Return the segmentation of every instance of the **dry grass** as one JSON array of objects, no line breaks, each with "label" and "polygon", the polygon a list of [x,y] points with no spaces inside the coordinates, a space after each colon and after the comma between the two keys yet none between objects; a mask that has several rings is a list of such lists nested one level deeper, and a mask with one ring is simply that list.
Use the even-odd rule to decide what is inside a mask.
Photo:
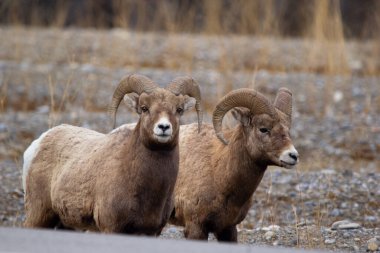
[{"label": "dry grass", "polygon": [[[310,66],[310,71],[316,71],[333,74],[338,73],[351,74],[352,65],[363,65],[361,71],[366,74],[378,74],[380,69],[377,59],[359,63],[350,61],[347,51],[346,43],[347,39],[353,32],[349,22],[344,23],[339,0],[320,0],[298,1],[290,0],[279,3],[273,0],[246,0],[227,1],[215,0],[191,2],[183,1],[123,1],[119,0],[103,1],[85,1],[81,4],[74,5],[75,1],[58,0],[54,1],[31,1],[26,11],[22,0],[4,0],[0,5],[0,12],[3,22],[18,25],[25,23],[36,26],[50,26],[61,28],[72,25],[101,28],[114,27],[139,31],[165,31],[167,35],[186,32],[213,35],[250,34],[264,39],[268,37],[285,37],[295,34],[300,37],[311,41],[312,46],[308,52],[308,59],[303,64],[303,70]],[[380,2],[367,1],[368,6],[365,20],[355,19],[365,25],[357,36],[369,37],[378,42],[365,53],[380,56]],[[258,64],[253,64],[259,69],[271,69],[271,64],[268,59],[271,45],[269,40],[258,55],[260,59]],[[164,67],[182,67],[169,59],[163,62]],[[222,68],[231,66],[234,62],[228,61],[223,57],[220,64]],[[286,65],[274,67],[276,71],[287,71]],[[321,60],[320,69],[314,69],[316,59]],[[190,59],[193,55],[192,48],[185,51]],[[73,11],[75,5],[77,12]],[[355,5],[355,0],[350,2]],[[66,55],[71,58],[76,56]]]}]

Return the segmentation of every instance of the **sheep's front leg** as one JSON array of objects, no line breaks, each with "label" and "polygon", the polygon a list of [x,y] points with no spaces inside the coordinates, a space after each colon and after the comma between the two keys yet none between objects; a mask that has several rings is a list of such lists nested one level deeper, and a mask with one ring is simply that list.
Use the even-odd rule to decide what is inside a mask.
[{"label": "sheep's front leg", "polygon": [[215,235],[218,241],[231,242],[237,242],[237,231],[236,226],[232,226],[230,227],[224,228],[223,230],[217,233],[215,233]]},{"label": "sheep's front leg", "polygon": [[184,231],[185,238],[189,239],[198,240],[208,240],[208,232],[204,231],[200,225],[198,224],[186,224]]}]

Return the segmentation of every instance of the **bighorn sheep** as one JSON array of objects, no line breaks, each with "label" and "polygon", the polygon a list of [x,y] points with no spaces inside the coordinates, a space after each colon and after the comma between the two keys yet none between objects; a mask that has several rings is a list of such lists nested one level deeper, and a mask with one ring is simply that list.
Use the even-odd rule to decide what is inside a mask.
[{"label": "bighorn sheep", "polygon": [[[260,182],[268,165],[275,165],[288,168],[297,164],[299,156],[290,139],[289,130],[291,124],[292,104],[292,93],[283,87],[278,92],[274,105],[260,93],[250,89],[240,89],[231,92],[221,99],[213,113],[213,125],[204,125],[199,135],[194,124],[180,126],[180,167],[174,195],[174,203],[175,207],[169,222],[176,225],[185,226],[185,237],[192,239],[207,239],[210,232],[214,234],[219,241],[237,241],[237,234],[236,225],[244,219],[252,203],[252,196]],[[222,131],[222,119],[231,108],[234,116],[240,123],[236,128],[224,131],[230,141],[226,140]]]},{"label": "bighorn sheep", "polygon": [[26,214],[25,227],[54,227],[60,224],[67,228],[122,233],[132,233],[152,235],[158,235],[170,216],[173,206],[173,191],[178,172],[179,158],[178,136],[179,132],[179,119],[182,113],[195,105],[197,109],[199,128],[202,120],[199,86],[191,78],[185,77],[175,79],[166,89],[160,88],[149,78],[135,74],[127,77],[120,82],[114,93],[110,108],[114,121],[117,109],[122,99],[140,114],[140,118],[134,130],[123,127],[118,128],[107,134],[103,134],[83,128],[66,125],[60,125],[49,130],[31,144],[24,154],[23,177]]}]

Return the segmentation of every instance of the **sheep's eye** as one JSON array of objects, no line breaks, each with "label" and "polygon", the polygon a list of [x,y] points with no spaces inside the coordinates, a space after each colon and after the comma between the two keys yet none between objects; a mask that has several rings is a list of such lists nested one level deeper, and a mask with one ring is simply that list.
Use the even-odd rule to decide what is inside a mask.
[{"label": "sheep's eye", "polygon": [[179,108],[181,107],[177,108],[177,113],[182,114],[183,112],[183,108]]},{"label": "sheep's eye", "polygon": [[143,112],[148,112],[148,107],[146,106],[141,106],[142,113]]},{"label": "sheep's eye", "polygon": [[267,128],[261,128],[258,130],[262,133],[269,133],[269,129]]}]

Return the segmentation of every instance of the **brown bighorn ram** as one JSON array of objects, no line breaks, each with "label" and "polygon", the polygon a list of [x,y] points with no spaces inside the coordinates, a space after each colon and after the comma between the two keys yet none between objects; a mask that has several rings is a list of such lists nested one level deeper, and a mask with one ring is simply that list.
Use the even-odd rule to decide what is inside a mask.
[{"label": "brown bighorn ram", "polygon": [[[298,154],[291,141],[289,131],[291,125],[292,103],[292,96],[289,90],[283,88],[278,91],[274,104],[261,94],[251,89],[240,89],[231,92],[221,99],[213,112],[213,126],[205,125],[199,135],[195,124],[181,126],[180,133],[180,167],[175,190],[174,210],[171,216],[170,222],[177,225],[185,226],[185,237],[192,239],[207,239],[210,232],[214,234],[219,241],[237,241],[237,232],[236,227],[245,217],[252,204],[252,196],[260,182],[268,165],[275,165],[288,168],[298,164]],[[226,113],[232,109],[233,116],[241,123],[235,128],[222,132],[222,120]]]},{"label": "brown bighorn ram", "polygon": [[122,98],[140,114],[140,118],[135,129],[119,128],[107,134],[103,134],[83,128],[66,125],[57,126],[44,133],[30,145],[24,154],[23,181],[25,192],[26,219],[25,227],[54,227],[61,223],[64,227],[85,230],[95,230],[105,232],[130,233],[158,235],[167,221],[173,208],[173,192],[178,172],[179,158],[178,136],[179,132],[179,119],[182,113],[195,105],[198,113],[198,129],[203,118],[200,106],[201,97],[199,87],[191,77],[176,78],[166,89],[160,88],[148,77],[137,75],[130,75],[120,82],[114,93],[110,110],[114,118]]}]

